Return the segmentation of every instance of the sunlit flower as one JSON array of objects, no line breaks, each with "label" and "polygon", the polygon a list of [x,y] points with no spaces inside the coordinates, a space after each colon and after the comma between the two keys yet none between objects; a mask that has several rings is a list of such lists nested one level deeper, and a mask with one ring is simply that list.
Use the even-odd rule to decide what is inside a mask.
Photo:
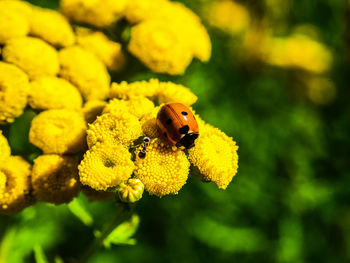
[{"label": "sunlit flower", "polygon": [[131,153],[122,144],[104,144],[98,143],[85,153],[84,158],[78,167],[79,169],[80,180],[82,184],[87,185],[96,190],[105,190],[112,187],[115,187],[130,177],[134,169],[134,165],[131,159]]},{"label": "sunlit flower", "polygon": [[30,87],[28,101],[29,105],[34,109],[44,110],[47,109],[57,109],[62,108],[73,109],[77,109],[81,108],[82,104],[82,98],[77,88],[64,79],[55,77],[42,77],[35,80],[30,83]]},{"label": "sunlit flower", "polygon": [[31,18],[32,14],[32,8],[33,6],[29,3],[25,1],[17,0],[0,0],[0,10],[7,10],[7,11],[12,13],[13,12],[17,13],[24,17],[29,18]]},{"label": "sunlit flower", "polygon": [[[0,132],[0,163],[4,161],[6,158],[10,156],[11,152],[11,150],[7,140],[5,136],[3,135],[1,129]],[[1,182],[0,184],[1,186]]]},{"label": "sunlit flower", "polygon": [[95,54],[107,67],[110,71],[118,71],[124,66],[125,62],[125,57],[122,51],[122,47],[120,43],[115,42],[111,40],[105,35],[101,32],[97,31],[92,31],[88,29],[84,28],[78,28],[77,33],[77,42],[79,45]]},{"label": "sunlit flower", "polygon": [[147,66],[153,71],[159,73],[167,73],[172,75],[183,74],[190,62],[195,57],[204,62],[209,60],[211,52],[211,44],[209,36],[205,29],[201,23],[199,17],[190,10],[180,3],[168,1],[156,1],[131,1],[126,10],[126,17],[132,23],[138,24],[132,28],[131,39],[128,47],[131,53],[137,57]]},{"label": "sunlit flower", "polygon": [[188,176],[190,164],[184,152],[161,142],[161,141],[157,139],[151,143],[146,150],[146,155],[144,158],[140,158],[137,151],[135,165],[136,165],[135,176],[142,181],[145,186],[145,188],[150,194],[160,196],[160,197],[169,194],[177,194],[178,192],[186,182]]},{"label": "sunlit flower", "polygon": [[85,103],[83,107],[83,112],[85,119],[87,123],[91,123],[95,121],[97,117],[97,116],[101,115],[103,110],[107,103],[108,102],[106,102],[102,100],[90,100]]},{"label": "sunlit flower", "polygon": [[55,49],[51,46],[42,40],[37,38],[29,37],[22,37],[9,40],[6,44],[3,50],[2,54],[4,61],[9,62],[14,64],[20,68],[27,73],[30,78],[33,79],[43,76],[54,76],[58,73],[59,69],[58,55]]},{"label": "sunlit flower", "polygon": [[154,138],[158,138],[160,137],[156,122],[158,112],[160,108],[160,106],[156,107],[151,111],[151,112],[147,114],[140,120],[141,124],[142,131],[144,135],[152,139]]},{"label": "sunlit flower", "polygon": [[29,84],[27,75],[21,70],[15,66],[10,64],[6,63],[0,61],[0,124],[4,124],[13,122],[15,118],[22,114],[23,110],[27,103],[27,97],[29,88]]},{"label": "sunlit flower", "polygon": [[125,111],[118,114],[107,113],[100,116],[91,124],[90,123],[87,132],[87,142],[89,147],[91,147],[97,143],[100,142],[107,144],[121,144],[126,146],[136,139],[142,135],[141,125],[137,117]]},{"label": "sunlit flower", "polygon": [[144,184],[138,179],[136,179],[132,178],[125,182],[121,183],[118,187],[118,195],[121,201],[123,202],[130,203],[134,203],[141,199],[144,191]]},{"label": "sunlit flower", "polygon": [[315,103],[317,104],[321,104],[322,105],[330,103],[335,99],[337,91],[335,85],[329,78],[317,76],[311,76],[313,77],[309,77],[306,81],[307,90],[307,94],[310,100]]},{"label": "sunlit flower", "polygon": [[45,153],[55,153],[59,154],[70,153],[75,153],[83,150],[85,146],[86,130],[86,124],[83,115],[75,111],[66,109],[56,109],[45,111],[37,115],[32,121],[29,133],[29,141],[40,149]]},{"label": "sunlit flower", "polygon": [[0,44],[4,44],[7,41],[14,38],[26,36],[29,32],[29,28],[30,28],[28,19],[19,13],[18,14],[15,10],[11,10],[5,9],[0,8]]},{"label": "sunlit flower", "polygon": [[146,114],[152,111],[154,107],[154,103],[150,100],[145,97],[139,96],[132,99],[125,100],[115,99],[110,100],[108,104],[106,106],[103,111],[103,113],[109,113],[116,114],[121,111],[126,111],[134,115],[139,118],[143,117]]},{"label": "sunlit flower", "polygon": [[34,197],[41,201],[53,203],[57,205],[70,202],[74,197],[78,195],[80,188],[80,184],[78,176],[78,161],[74,157],[68,156],[61,156],[53,154],[41,155],[36,160],[35,158],[31,176]]},{"label": "sunlit flower", "polygon": [[313,39],[306,35],[300,34],[295,34],[288,37],[281,38],[275,37],[270,38],[266,46],[267,50],[265,55],[265,59],[267,63],[278,66],[287,67],[296,67],[313,72],[317,73],[321,73],[328,70],[332,63],[332,55],[329,49],[321,43]]},{"label": "sunlit flower", "polygon": [[78,87],[83,96],[86,100],[90,100],[103,99],[107,97],[109,88],[110,77],[104,64],[92,53],[78,46],[74,46],[63,49],[59,52],[60,61],[61,65],[60,75]]},{"label": "sunlit flower", "polygon": [[248,28],[250,21],[250,17],[247,9],[243,6],[233,1],[229,0],[223,0],[221,1],[215,1],[209,6],[209,10],[207,10],[207,19],[210,25],[230,34],[236,34],[240,33]]},{"label": "sunlit flower", "polygon": [[16,213],[20,211],[26,207],[32,204],[34,200],[30,195],[30,188],[31,190],[30,179],[31,165],[22,158],[18,156],[11,156],[6,159],[6,162],[0,162],[0,213],[3,214],[8,214],[8,215]]},{"label": "sunlit flower", "polygon": [[159,103],[178,102],[183,104],[189,106],[195,103],[198,97],[190,91],[190,90],[182,85],[171,82],[161,82],[157,79],[151,79],[148,81],[139,81],[128,83],[124,81],[120,83],[112,83],[110,94],[110,98],[129,98],[133,99],[133,97],[138,96],[144,96],[152,100],[158,100]]},{"label": "sunlit flower", "polygon": [[75,22],[81,23],[85,23],[93,26],[100,27],[106,27],[117,21],[121,16],[122,12],[124,11],[127,0],[106,0],[102,2],[98,0],[60,0],[60,10],[71,20]]},{"label": "sunlit flower", "polygon": [[178,33],[179,29],[174,23],[164,23],[164,21],[158,20],[149,20],[133,27],[131,33],[131,39],[128,46],[128,50],[154,72],[159,73],[167,73],[172,75],[183,74],[190,63],[192,59],[192,53],[182,35]]},{"label": "sunlit flower", "polygon": [[48,42],[54,46],[59,47],[65,47],[74,44],[75,40],[75,37],[72,29],[66,18],[58,12],[53,10],[36,7],[33,9],[33,13],[30,19],[30,34],[38,37]]},{"label": "sunlit flower", "polygon": [[218,129],[210,125],[206,124],[205,126],[201,126],[199,138],[197,139],[194,147],[188,150],[191,163],[198,168],[200,172],[203,176],[204,180],[213,182],[220,188],[225,189],[237,172],[238,164],[238,157],[237,153],[238,147],[234,141],[224,133]]}]

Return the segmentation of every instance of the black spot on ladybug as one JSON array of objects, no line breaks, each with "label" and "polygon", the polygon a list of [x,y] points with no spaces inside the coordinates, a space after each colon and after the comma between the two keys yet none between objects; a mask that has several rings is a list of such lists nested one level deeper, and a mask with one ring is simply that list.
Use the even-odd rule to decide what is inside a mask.
[{"label": "black spot on ladybug", "polygon": [[167,137],[167,133],[165,132],[163,133],[164,137]]},{"label": "black spot on ladybug", "polygon": [[168,119],[166,122],[167,125],[170,125],[172,123],[172,119]]},{"label": "black spot on ladybug", "polygon": [[183,113],[181,114],[185,116],[188,115],[188,113],[184,111],[180,112]]},{"label": "black spot on ladybug", "polygon": [[189,126],[187,125],[182,126],[184,127],[179,128],[180,135],[181,134],[187,134],[189,130]]}]

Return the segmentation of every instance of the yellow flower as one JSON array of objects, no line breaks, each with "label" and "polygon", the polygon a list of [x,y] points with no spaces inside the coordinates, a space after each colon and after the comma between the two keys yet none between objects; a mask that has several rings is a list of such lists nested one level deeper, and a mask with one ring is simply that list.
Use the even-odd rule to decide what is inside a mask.
[{"label": "yellow flower", "polygon": [[119,144],[111,145],[113,144],[104,144],[98,143],[85,153],[84,158],[78,167],[79,170],[80,180],[82,184],[87,185],[96,190],[107,190],[108,188],[115,187],[130,177],[134,169],[134,165],[131,159],[131,153],[123,145]]},{"label": "yellow flower", "polygon": [[307,89],[307,94],[310,100],[314,103],[323,105],[331,103],[335,98],[337,92],[335,84],[328,78],[325,77],[315,76],[310,77],[310,75],[306,81]]},{"label": "yellow flower", "polygon": [[126,17],[132,23],[140,23],[132,28],[132,36],[128,47],[130,52],[137,57],[147,66],[153,71],[159,73],[167,73],[172,75],[183,74],[194,56],[204,62],[209,60],[211,52],[211,44],[209,36],[205,29],[201,23],[199,17],[181,3],[166,1],[131,1],[126,10]]},{"label": "yellow flower", "polygon": [[17,13],[24,17],[29,18],[31,18],[32,14],[32,5],[25,1],[17,0],[0,0],[0,10],[7,10],[7,11],[12,13],[13,12]]},{"label": "yellow flower", "polygon": [[60,75],[64,78],[68,80],[78,87],[84,98],[84,99],[89,100],[103,99],[107,97],[109,89],[110,77],[105,66],[95,55],[88,51],[78,46],[74,46],[63,49],[59,52],[60,61],[61,65]]},{"label": "yellow flower", "polygon": [[89,202],[100,201],[106,201],[111,199],[115,197],[115,195],[113,192],[103,191],[99,191],[92,189],[92,188],[85,185],[85,186],[82,187],[82,191],[85,196],[87,197]]},{"label": "yellow flower", "polygon": [[71,20],[75,22],[92,25],[98,27],[106,27],[117,21],[121,16],[125,8],[126,2],[128,0],[107,0],[103,1],[97,0],[60,0],[60,10]]},{"label": "yellow flower", "polygon": [[38,37],[48,42],[54,46],[59,47],[64,47],[72,45],[75,41],[75,37],[72,29],[66,18],[58,12],[53,10],[41,8],[35,7],[37,8],[33,8],[33,13],[30,19],[30,34]]},{"label": "yellow flower", "polygon": [[29,32],[29,28],[30,28],[28,19],[15,11],[16,10],[0,9],[0,44],[5,44],[8,40],[19,37],[23,37],[27,35]]},{"label": "yellow flower", "polygon": [[95,121],[97,117],[97,116],[101,115],[103,110],[107,103],[107,102],[100,100],[91,100],[89,101],[88,101],[84,104],[83,111],[84,116],[87,123],[91,123]]},{"label": "yellow flower", "polygon": [[77,88],[64,79],[55,77],[42,77],[35,80],[30,83],[30,87],[28,101],[29,105],[34,109],[44,110],[47,109],[57,109],[62,108],[73,109],[77,109],[81,108],[82,104],[82,98]]},{"label": "yellow flower", "polygon": [[237,3],[230,0],[224,0],[222,1],[216,1],[212,3],[209,7],[208,13],[207,15],[209,24],[212,26],[222,30],[230,34],[236,34],[240,33],[244,31],[249,27],[250,19],[249,13],[245,7]]},{"label": "yellow flower", "polygon": [[106,65],[109,70],[114,71],[118,71],[124,66],[125,62],[125,57],[123,53],[121,44],[108,39],[108,37],[101,32],[97,31],[92,31],[88,29],[84,28],[78,28],[77,35],[77,43],[84,48],[89,51],[93,53]]},{"label": "yellow flower", "polygon": [[142,131],[144,135],[152,139],[154,138],[158,138],[160,137],[157,126],[156,121],[158,112],[161,107],[160,106],[153,108],[152,112],[151,112],[147,114],[140,120],[141,124]]},{"label": "yellow flower", "polygon": [[210,125],[206,124],[205,126],[201,125],[199,138],[197,139],[194,147],[188,150],[190,160],[192,164],[198,168],[206,181],[212,181],[220,188],[225,189],[237,172],[238,164],[238,157],[237,153],[238,147],[234,141],[224,133],[218,129]]},{"label": "yellow flower", "polygon": [[134,203],[141,199],[144,191],[144,184],[138,179],[130,179],[126,182],[121,183],[118,187],[118,195],[121,201],[123,202],[130,203]]},{"label": "yellow flower", "polygon": [[[4,160],[10,156],[11,152],[11,150],[7,140],[5,136],[3,135],[1,129],[0,131],[0,163],[3,162],[4,162]],[[1,186],[1,182],[0,184]]]},{"label": "yellow flower", "polygon": [[29,141],[42,150],[45,154],[52,153],[60,154],[69,153],[75,153],[85,149],[86,128],[86,124],[83,115],[75,111],[66,109],[54,109],[45,111],[37,115],[32,121],[29,133]]},{"label": "yellow flower", "polygon": [[115,83],[112,83],[110,94],[111,99],[115,97],[120,99],[129,98],[134,99],[135,96],[143,96],[148,98],[152,100],[158,100],[159,103],[178,102],[183,104],[189,106],[195,103],[198,97],[194,94],[187,88],[182,85],[169,82],[161,82],[157,79],[151,79],[148,81],[137,81],[129,84],[124,81],[119,84]]},{"label": "yellow flower", "polygon": [[3,57],[4,61],[14,64],[25,71],[31,79],[34,79],[43,76],[54,76],[58,73],[59,67],[58,56],[56,50],[51,46],[42,40],[37,38],[29,37],[22,37],[9,40],[6,44],[3,50]]},{"label": "yellow flower", "polygon": [[30,188],[31,190],[30,179],[31,165],[22,158],[18,156],[11,156],[5,160],[7,162],[0,162],[0,213],[10,215],[16,213],[20,211],[26,207],[32,204],[34,200],[30,195]]},{"label": "yellow flower", "polygon": [[90,123],[87,132],[87,141],[89,148],[99,142],[111,145],[118,144],[127,145],[138,138],[142,135],[141,126],[138,118],[131,114],[127,112],[121,112],[117,114],[107,113],[100,116],[91,124]]},{"label": "yellow flower", "polygon": [[187,41],[184,40],[184,36],[179,33],[180,28],[179,28],[173,23],[166,23],[160,20],[148,20],[133,27],[131,33],[131,39],[128,46],[128,50],[154,72],[157,73],[166,73],[173,75],[183,74],[190,63],[192,59],[192,51],[188,46]]},{"label": "yellow flower", "polygon": [[48,155],[42,155],[35,159],[32,171],[31,177],[34,195],[38,200],[55,204],[69,203],[74,197],[78,195],[80,188],[80,184],[78,176],[78,161],[74,157],[68,156],[61,156],[53,154]]},{"label": "yellow flower", "polygon": [[154,103],[150,100],[145,97],[140,96],[127,100],[113,99],[109,101],[109,102],[106,106],[103,111],[103,113],[109,113],[116,114],[122,110],[122,111],[126,111],[134,115],[139,118],[141,118],[146,114],[152,111],[154,107]]},{"label": "yellow flower", "polygon": [[177,194],[178,192],[186,182],[188,176],[190,164],[184,152],[176,148],[164,144],[160,140],[156,139],[148,147],[146,151],[146,155],[144,158],[140,158],[137,151],[135,165],[136,165],[135,176],[142,181],[145,186],[145,189],[152,195],[163,196],[169,194]]},{"label": "yellow flower", "polygon": [[29,84],[27,75],[21,70],[15,66],[10,64],[6,63],[0,61],[0,124],[4,124],[13,122],[15,118],[22,114],[23,110],[27,103],[27,97],[29,88]]},{"label": "yellow flower", "polygon": [[113,82],[111,86],[109,97],[111,98],[128,99],[139,96],[143,96],[152,99],[154,99],[158,92],[159,88],[159,80],[157,79],[151,79],[148,81],[137,81],[132,83],[128,83],[125,81],[120,82],[122,83],[117,83]]},{"label": "yellow flower", "polygon": [[270,38],[266,46],[267,48],[265,58],[267,63],[278,66],[287,67],[297,67],[316,73],[321,73],[326,71],[330,68],[333,59],[332,54],[328,48],[321,43],[314,40],[308,36],[301,34],[295,34],[291,36],[283,38],[273,37]]},{"label": "yellow flower", "polygon": [[187,106],[189,106],[195,103],[198,99],[196,95],[192,93],[189,89],[179,84],[177,84],[170,82],[160,82],[159,86],[158,99],[159,103],[162,104],[162,103],[177,102],[181,103]]}]

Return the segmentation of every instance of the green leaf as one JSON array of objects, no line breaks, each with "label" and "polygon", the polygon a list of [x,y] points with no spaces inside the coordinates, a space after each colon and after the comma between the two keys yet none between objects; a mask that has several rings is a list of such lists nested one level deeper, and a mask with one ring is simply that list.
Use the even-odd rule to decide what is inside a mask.
[{"label": "green leaf", "polygon": [[48,261],[42,248],[40,245],[35,245],[33,251],[34,251],[34,255],[36,262],[37,263],[48,263]]},{"label": "green leaf", "polygon": [[134,235],[138,228],[140,220],[138,215],[134,214],[130,219],[124,222],[115,228],[111,233],[104,241],[103,243],[106,248],[110,248],[111,244],[120,245],[120,244],[127,245],[134,245],[136,244],[136,240],[134,238],[130,238]]},{"label": "green leaf", "polygon": [[93,223],[93,219],[91,215],[84,206],[81,201],[77,198],[76,197],[73,201],[68,204],[68,207],[71,212],[84,224],[87,226],[91,226]]}]

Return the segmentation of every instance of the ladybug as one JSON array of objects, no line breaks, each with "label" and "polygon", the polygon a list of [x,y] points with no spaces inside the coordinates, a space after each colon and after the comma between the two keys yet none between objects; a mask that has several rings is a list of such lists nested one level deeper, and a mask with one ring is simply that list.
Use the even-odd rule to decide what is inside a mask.
[{"label": "ladybug", "polygon": [[189,108],[184,105],[180,103],[169,103],[162,106],[158,113],[156,122],[159,133],[163,139],[169,143],[178,147],[183,146],[187,149],[192,148],[196,139],[197,139],[199,135],[199,131],[198,124],[196,120],[194,115]]}]

